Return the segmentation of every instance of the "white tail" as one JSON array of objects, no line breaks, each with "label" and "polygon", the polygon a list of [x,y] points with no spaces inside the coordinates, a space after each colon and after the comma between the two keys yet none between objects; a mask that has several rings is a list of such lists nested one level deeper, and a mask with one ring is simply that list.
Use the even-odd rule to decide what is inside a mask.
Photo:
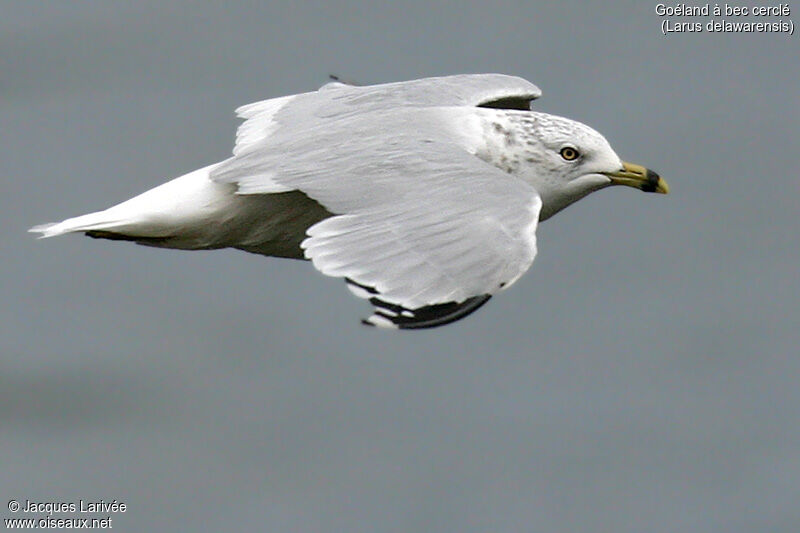
[{"label": "white tail", "polygon": [[82,232],[94,230],[107,230],[113,228],[118,228],[125,225],[125,221],[113,218],[109,210],[105,210],[67,219],[58,223],[51,223],[39,225],[32,227],[28,231],[34,233],[39,233],[39,238],[48,238],[74,232]]},{"label": "white tail", "polygon": [[201,224],[214,216],[216,210],[229,204],[233,197],[230,185],[217,185],[209,180],[209,172],[214,164],[182,176],[108,209],[72,218],[56,223],[37,225],[28,231],[40,234],[38,238],[46,238],[76,232],[109,232],[120,237],[145,238],[159,238],[190,230],[193,225]]},{"label": "white tail", "polygon": [[182,176],[105,210],[67,219],[61,222],[35,226],[29,230],[43,238],[78,232],[85,233],[91,237],[135,242],[144,245],[189,250],[233,247],[265,255],[298,258],[303,258],[303,252],[299,245],[308,227],[331,215],[327,210],[301,193],[242,195],[236,193],[236,184],[212,182],[209,175],[215,164]]}]

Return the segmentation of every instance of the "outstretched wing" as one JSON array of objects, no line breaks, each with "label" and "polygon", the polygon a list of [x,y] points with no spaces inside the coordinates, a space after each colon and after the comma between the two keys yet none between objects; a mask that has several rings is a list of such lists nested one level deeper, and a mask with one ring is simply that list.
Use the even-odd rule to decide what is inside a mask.
[{"label": "outstretched wing", "polygon": [[355,113],[379,112],[400,107],[464,106],[529,110],[531,101],[542,95],[537,86],[519,77],[497,74],[468,74],[427,78],[409,81],[367,86],[357,86],[336,82],[327,84],[317,91],[261,101],[242,106],[236,110],[237,116],[246,120],[238,129],[234,154],[238,156],[252,149],[259,149],[259,145],[276,132],[288,134],[317,120]]},{"label": "outstretched wing", "polygon": [[541,96],[541,91],[537,86],[519,77],[497,74],[463,74],[449,76],[425,78],[416,80],[368,86],[354,86],[336,82],[325,85],[318,93],[328,93],[338,103],[346,107],[356,106],[361,112],[406,106],[424,107],[441,106],[472,106],[530,110],[531,101]]},{"label": "outstretched wing", "polygon": [[[430,327],[445,324],[466,316],[488,300],[491,295],[513,283],[528,269],[536,254],[535,230],[541,205],[540,199],[531,188],[521,182],[500,184],[483,177],[466,175],[452,179],[450,191],[444,186],[411,194],[393,203],[326,219],[309,228],[307,239],[301,245],[316,268],[326,275],[345,278],[351,291],[358,296],[370,300],[376,312],[364,322],[374,325],[407,328]],[[493,176],[502,182],[505,176]]]},{"label": "outstretched wing", "polygon": [[[335,215],[310,227],[302,247],[306,256],[323,274],[346,279],[352,291],[370,301],[377,308],[366,323],[404,328],[432,327],[456,320],[476,309],[497,291],[510,285],[530,267],[536,253],[535,232],[542,202],[532,187],[470,153],[463,136],[480,135],[478,122],[473,120],[472,106],[494,99],[533,94],[527,81],[501,76],[457,76],[373,87],[336,86],[309,95],[300,95],[241,112],[252,120],[270,122],[269,134],[256,139],[256,129],[245,132],[234,157],[216,166],[211,179],[236,184],[240,194],[258,194],[299,190]],[[498,88],[497,81],[526,85],[528,91]],[[431,94],[436,87],[446,90]]]}]

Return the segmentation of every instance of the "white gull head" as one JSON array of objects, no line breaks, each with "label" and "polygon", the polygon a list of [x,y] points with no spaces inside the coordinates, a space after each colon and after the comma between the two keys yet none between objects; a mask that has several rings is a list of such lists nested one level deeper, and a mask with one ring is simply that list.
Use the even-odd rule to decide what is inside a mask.
[{"label": "white gull head", "polygon": [[542,200],[540,220],[545,220],[594,191],[616,184],[627,185],[651,192],[666,192],[664,183],[656,173],[643,167],[622,161],[602,134],[584,124],[564,117],[531,111],[478,109],[483,142],[475,151],[477,156],[529,183],[538,193]]}]

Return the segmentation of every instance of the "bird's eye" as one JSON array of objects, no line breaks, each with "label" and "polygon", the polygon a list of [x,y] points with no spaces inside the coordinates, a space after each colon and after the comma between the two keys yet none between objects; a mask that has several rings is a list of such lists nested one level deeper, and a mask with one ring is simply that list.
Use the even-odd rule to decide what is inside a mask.
[{"label": "bird's eye", "polygon": [[579,157],[579,152],[575,148],[567,146],[561,149],[560,154],[563,159],[567,161],[573,161]]}]

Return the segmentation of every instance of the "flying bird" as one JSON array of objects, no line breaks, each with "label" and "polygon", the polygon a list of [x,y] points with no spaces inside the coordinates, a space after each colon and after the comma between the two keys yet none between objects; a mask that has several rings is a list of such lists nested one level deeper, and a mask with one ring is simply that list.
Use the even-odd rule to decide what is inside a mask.
[{"label": "flying bird", "polygon": [[668,193],[668,184],[650,169],[622,161],[601,134],[580,122],[531,110],[531,102],[542,94],[537,86],[521,78],[496,74],[446,76],[370,86],[355,86],[335,80],[312,92],[260,101],[236,109],[243,123],[239,126],[232,157],[177,178],[108,209],[32,228],[42,238],[77,232],[96,238],[129,241],[148,246],[189,250],[233,248],[268,256],[309,260],[324,275],[341,278],[355,295],[368,300],[375,308],[364,324],[413,330],[443,325],[463,318],[488,301],[492,295],[509,287],[530,267],[536,254],[536,225],[590,193],[614,185],[626,185],[647,192]]}]

